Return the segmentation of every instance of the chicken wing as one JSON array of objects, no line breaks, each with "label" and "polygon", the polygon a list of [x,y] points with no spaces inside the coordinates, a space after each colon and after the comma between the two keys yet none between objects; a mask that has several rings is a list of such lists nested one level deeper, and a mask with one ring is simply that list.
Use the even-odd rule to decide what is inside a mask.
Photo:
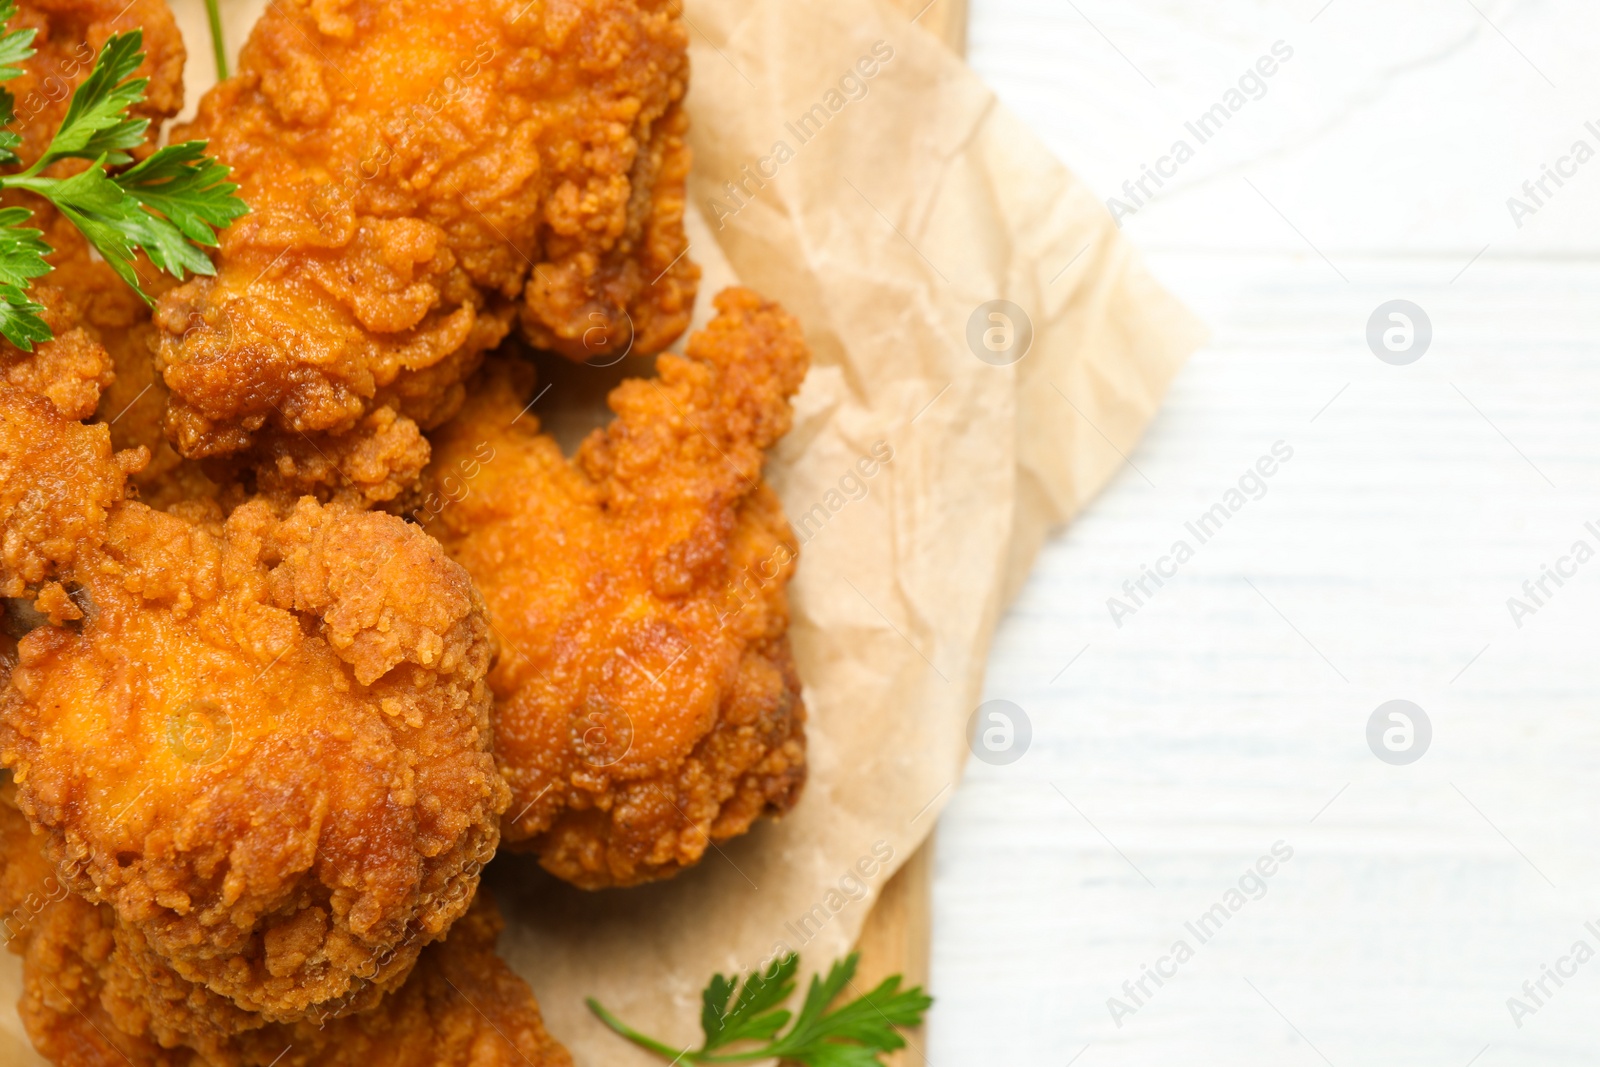
[{"label": "chicken wing", "polygon": [[356,990],[397,985],[422,949],[465,910],[480,869],[494,849],[507,793],[490,756],[489,636],[481,602],[464,571],[426,534],[394,517],[303,499],[290,507],[252,499],[225,516],[211,500],[191,501],[164,513],[124,498],[124,478],[144,461],[143,449],[113,454],[108,427],[66,420],[49,401],[0,381],[0,584],[8,595],[34,595],[38,610],[60,625],[39,625],[20,640],[0,704],[0,762],[16,771],[19,805],[46,834],[51,857],[78,892],[109,904],[175,972],[272,1019],[291,1019]]},{"label": "chicken wing", "polygon": [[245,450],[268,428],[294,433],[345,432],[385,405],[426,429],[454,414],[463,399],[462,383],[512,326],[520,301],[525,327],[539,342],[581,356],[627,346],[646,353],[668,345],[688,322],[698,270],[683,256],[685,33],[670,0],[274,0],[241,53],[238,73],[206,94],[195,122],[174,136],[209,138],[211,152],[230,167],[251,212],[222,233],[217,275],[177,287],[160,303],[160,368],[171,391],[167,428],[180,453],[195,458]]},{"label": "chicken wing", "polygon": [[689,341],[687,358],[662,355],[655,378],[626,380],[609,398],[616,420],[588,438],[570,463],[527,408],[532,368],[517,360],[497,359],[462,413],[437,434],[418,519],[470,573],[484,596],[502,648],[490,679],[497,699],[497,760],[514,793],[503,827],[506,840],[536,852],[546,869],[583,887],[626,885],[667,876],[698,861],[708,844],[743,833],[762,812],[784,813],[796,800],[805,775],[804,711],[787,636],[787,586],[798,548],[774,493],[760,480],[765,450],[786,431],[809,357],[797,324],[780,309],[746,290],[728,290],[717,297],[718,318]]}]

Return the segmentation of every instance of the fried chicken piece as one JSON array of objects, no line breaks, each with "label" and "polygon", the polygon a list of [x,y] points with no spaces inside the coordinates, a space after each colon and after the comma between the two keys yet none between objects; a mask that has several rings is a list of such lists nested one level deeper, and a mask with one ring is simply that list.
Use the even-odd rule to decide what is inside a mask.
[{"label": "fried chicken piece", "polygon": [[0,382],[0,597],[24,597],[72,570],[83,550],[94,551],[103,543],[109,512],[122,501],[124,477],[142,463],[143,457],[138,451],[113,454],[107,429],[71,422],[46,398],[23,390],[8,382]]},{"label": "fried chicken piece", "polygon": [[[19,64],[20,74],[5,84],[16,100],[14,120],[6,127],[22,139],[15,152],[27,164],[43,154],[67,110],[73,90],[91,73],[97,53],[111,35],[142,28],[145,57],[137,73],[148,80],[144,101],[129,110],[150,121],[145,143],[131,153],[142,157],[154,148],[161,122],[182,108],[185,49],[171,10],[159,0],[21,0],[8,29],[34,28],[33,55]],[[55,253],[50,258],[54,271],[31,289],[56,337],[28,354],[0,344],[0,371],[17,396],[45,397],[68,420],[88,419],[107,393],[115,404],[119,382],[112,368],[123,361],[101,327],[136,322],[144,302],[100,260],[90,255],[82,234],[44,199],[15,189],[0,196],[0,203],[27,207]],[[41,447],[44,437],[15,432],[21,425],[1,431],[0,516],[5,546],[0,569],[0,593],[18,598],[71,558],[79,534],[92,536],[124,477],[140,467],[131,455],[115,470],[103,441],[92,435],[71,435],[67,451],[56,453]],[[51,166],[50,174],[68,174],[88,164],[67,159]],[[16,410],[27,426],[46,415],[34,404]],[[116,448],[159,444],[154,441],[115,440]],[[86,489],[82,500],[63,490],[78,481]],[[159,276],[146,262],[141,273],[152,280]]]},{"label": "fried chicken piece", "polygon": [[55,335],[51,340],[37,344],[30,353],[0,339],[0,376],[18,389],[47,398],[61,414],[70,419],[84,419],[93,414],[103,390],[110,386],[114,378],[111,360],[105,349],[78,323],[76,310],[60,288],[43,284],[32,287],[30,298],[43,306],[42,317]]},{"label": "fried chicken piece", "polygon": [[13,951],[24,956],[24,991],[19,1010],[38,1051],[62,1067],[269,1067],[570,1067],[570,1056],[545,1030],[532,990],[494,953],[495,939],[503,924],[494,902],[483,892],[445,938],[425,948],[405,985],[365,1012],[334,1019],[309,1019],[295,1024],[268,1024],[233,1010],[243,1024],[225,1040],[198,1040],[169,1028],[168,1020],[218,1008],[216,996],[166,973],[155,988],[131,962],[112,909],[74,897],[58,879],[21,813],[0,801],[0,928]]},{"label": "fried chicken piece", "polygon": [[[265,434],[258,451],[206,470],[183,461],[164,436],[168,392],[155,367],[157,333],[148,304],[90,249],[81,232],[42,198],[11,190],[2,201],[28,207],[51,248],[52,273],[34,291],[58,337],[28,360],[8,346],[0,349],[0,373],[25,390],[48,395],[73,420],[95,416],[110,427],[114,449],[147,448],[151,460],[132,477],[145,501],[164,508],[183,500],[215,496],[247,478],[263,492],[290,499],[304,493],[368,508],[413,487],[428,458],[428,446],[417,426],[390,408],[378,408],[343,435]],[[131,111],[151,121],[145,144],[131,154],[145,156],[158,141],[161,123],[182,107],[184,48],[170,9],[158,0],[109,3],[87,0],[24,0],[13,26],[35,28],[37,54],[22,64],[23,74],[9,84],[19,100],[15,130],[24,138],[18,153],[26,163],[43,152],[65,113],[72,90],[90,74],[97,51],[112,33],[143,28],[146,57],[137,74],[149,80],[145,101]],[[155,297],[179,284],[140,257],[135,266],[145,291]],[[84,167],[83,160],[54,163],[50,172],[65,174]],[[102,398],[97,415],[92,398]]]},{"label": "fried chicken piece", "polygon": [[[23,73],[5,86],[15,96],[15,117],[6,129],[21,136],[22,143],[15,151],[26,164],[42,155],[67,111],[73,90],[88,76],[103,45],[112,35],[142,29],[145,57],[135,76],[148,79],[144,101],[130,109],[131,115],[151,120],[145,146],[130,153],[140,158],[154,148],[162,121],[176,115],[185,102],[182,77],[186,54],[180,31],[168,6],[163,0],[17,0],[17,14],[7,25],[7,29],[35,29],[34,55],[20,65]],[[67,161],[55,166],[76,170],[88,165],[82,161]]]},{"label": "fried chicken piece", "polygon": [[482,864],[494,851],[507,792],[490,755],[488,668],[492,645],[482,605],[467,576],[430,537],[395,517],[302,499],[286,511],[253,499],[223,517],[214,502],[195,501],[165,513],[123,498],[123,478],[144,459],[143,449],[112,455],[107,427],[67,421],[48,402],[0,382],[0,577],[8,594],[38,587],[39,607],[67,620],[80,599],[89,606],[76,627],[40,626],[20,639],[0,719],[0,762],[16,771],[19,805],[48,836],[50,855],[78,892],[109,904],[175,972],[272,1019],[293,1019],[334,998],[398,984],[422,949],[464,911]]},{"label": "fried chicken piece", "polygon": [[414,488],[430,457],[430,445],[415,422],[387,406],[376,407],[347,432],[306,434],[272,429],[262,431],[249,451],[201,462],[183,460],[167,441],[164,430],[168,391],[155,366],[156,331],[147,308],[139,307],[126,327],[104,322],[94,332],[112,354],[116,376],[95,417],[110,426],[113,445],[119,449],[143,446],[153,455],[149,466],[132,477],[142,500],[162,510],[187,499],[217,498],[234,505],[247,486],[258,494],[289,502],[307,494],[325,502],[340,502],[363,510],[381,505]]},{"label": "fried chicken piece", "polygon": [[687,358],[660,356],[657,378],[627,380],[610,395],[614,423],[591,434],[571,463],[525,409],[531,368],[514,360],[497,360],[461,415],[436,434],[424,505],[414,515],[472,575],[483,594],[501,647],[491,678],[497,701],[497,759],[514,793],[502,830],[507,841],[535,851],[548,870],[582,887],[626,885],[668,876],[698,861],[708,844],[741,834],[762,812],[783,813],[794,803],[805,778],[804,710],[787,636],[787,586],[798,548],[775,495],[760,479],[765,452],[790,426],[790,403],[810,358],[795,320],[745,289],[717,296],[718,318],[689,341]]},{"label": "fried chicken piece", "polygon": [[629,344],[641,354],[669,344],[688,322],[697,270],[683,258],[682,194],[687,163],[681,102],[687,78],[686,35],[670,0],[275,0],[241,52],[238,73],[206,94],[195,122],[174,136],[209,138],[211,153],[230,166],[251,213],[222,232],[216,277],[196,279],[165,296],[159,309],[160,368],[172,393],[167,428],[180,453],[193,458],[234,453],[254,443],[264,427],[307,433],[347,431],[384,405],[427,430],[453,415],[463,399],[462,383],[509,330],[526,288],[526,326],[543,342],[584,356]]},{"label": "fried chicken piece", "polygon": [[[148,80],[144,100],[129,111],[150,121],[143,145],[130,151],[136,158],[148,155],[158,142],[162,123],[180,110],[184,100],[182,76],[186,55],[179,29],[167,4],[159,0],[21,0],[10,28],[35,28],[34,55],[20,64],[23,74],[6,84],[16,97],[16,119],[8,128],[23,138],[16,152],[26,164],[41,156],[68,109],[72,92],[91,72],[98,52],[112,34],[142,29],[145,55],[136,75]],[[165,389],[154,384],[153,352],[154,332],[149,309],[140,295],[121,280],[104,260],[91,254],[82,233],[47,201],[28,192],[13,190],[0,194],[0,203],[28,207],[52,252],[47,258],[55,270],[34,287],[32,296],[47,305],[46,319],[62,341],[65,329],[51,317],[58,312],[49,294],[62,293],[76,313],[74,325],[103,347],[116,371],[95,376],[102,407],[100,418],[112,426],[112,444],[118,451],[142,445],[151,451],[151,461],[135,477],[136,483],[153,487],[178,466],[178,458],[164,440]],[[135,266],[145,289],[155,296],[174,283],[140,255]],[[80,390],[71,410],[61,406],[59,393],[51,397],[69,418],[84,419],[95,413],[87,390]],[[48,173],[60,176],[85,168],[85,160],[65,160],[52,165]],[[11,376],[10,381],[32,392],[44,392],[39,383]]]},{"label": "fried chicken piece", "polygon": [[[62,324],[46,315],[61,342],[67,340],[66,323],[74,322],[82,335],[100,343],[115,373],[104,367],[96,382],[103,391],[99,407],[78,405],[70,415],[107,423],[116,450],[144,447],[151,461],[131,478],[142,500],[162,510],[184,500],[222,497],[227,490],[232,505],[241,501],[245,481],[256,492],[291,501],[305,494],[367,510],[414,488],[430,456],[428,443],[415,423],[389,407],[377,407],[347,433],[308,435],[291,431],[263,430],[252,450],[203,464],[186,461],[172,448],[164,433],[168,391],[155,366],[157,334],[149,306],[100,259],[92,255],[80,231],[58,215],[44,210],[55,270],[49,277],[67,288],[35,287],[34,296],[54,309],[55,294],[62,294],[81,318],[71,317],[71,307],[61,310]],[[178,283],[151,270],[146,288],[159,294]],[[87,371],[87,359],[73,364]],[[37,384],[18,382],[39,392]]]}]

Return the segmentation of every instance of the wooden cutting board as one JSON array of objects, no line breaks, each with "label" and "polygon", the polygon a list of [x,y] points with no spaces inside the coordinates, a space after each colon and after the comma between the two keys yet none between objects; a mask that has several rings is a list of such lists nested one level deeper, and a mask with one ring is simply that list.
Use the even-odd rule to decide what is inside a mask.
[{"label": "wooden cutting board", "polygon": [[[856,985],[861,992],[871,988],[888,975],[902,974],[906,985],[929,985],[931,948],[931,889],[934,841],[930,838],[885,886],[875,906],[869,914],[856,947],[862,955]],[[891,0],[922,26],[944,40],[957,54],[965,55],[969,0]],[[892,1067],[926,1067],[924,1027],[906,1032],[907,1048],[885,1060]]]}]

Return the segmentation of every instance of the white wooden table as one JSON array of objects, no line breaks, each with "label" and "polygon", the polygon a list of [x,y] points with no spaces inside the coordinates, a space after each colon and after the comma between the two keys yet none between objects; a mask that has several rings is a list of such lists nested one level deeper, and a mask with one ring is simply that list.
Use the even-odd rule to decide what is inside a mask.
[{"label": "white wooden table", "polygon": [[[1600,156],[1577,167],[1518,228],[1506,202],[1583,140],[1600,153],[1600,6],[1580,0],[1225,0],[973,0],[970,62],[1082,177],[1109,196],[1186,138],[1196,151],[1125,224],[1160,276],[1212,325],[1214,339],[1183,372],[1150,433],[1097,506],[1049,546],[993,649],[987,695],[1021,704],[1033,722],[1032,748],[1009,767],[973,763],[938,832],[930,1063],[937,1067],[989,1064],[1534,1065],[1600,1063],[1600,956],[1525,994],[1581,940],[1599,953],[1600,816],[1600,558],[1586,562],[1518,626],[1506,604],[1582,539],[1600,550],[1600,430]],[[1118,628],[1105,603],[1156,561],[1279,440],[1294,456]],[[1368,716],[1395,697],[1415,701],[1433,723],[1429,751],[1406,767],[1381,763],[1366,744]],[[1430,350],[1407,367],[1380,362],[1364,337],[1373,310],[1398,297],[1423,307],[1434,328]],[[1294,52],[1203,146],[1186,129],[1280,41]],[[1203,945],[1190,929],[1278,841],[1294,851]],[[1192,951],[1159,986],[1139,979],[1182,939]],[[1113,1020],[1108,997],[1136,1010]]]}]

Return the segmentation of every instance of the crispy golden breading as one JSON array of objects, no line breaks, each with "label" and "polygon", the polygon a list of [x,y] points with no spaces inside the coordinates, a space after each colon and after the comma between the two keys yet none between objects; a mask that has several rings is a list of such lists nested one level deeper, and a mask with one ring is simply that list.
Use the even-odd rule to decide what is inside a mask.
[{"label": "crispy golden breading", "polygon": [[31,352],[21,350],[0,338],[0,376],[19,390],[45,397],[65,418],[81,420],[93,414],[104,389],[110,386],[114,378],[111,358],[91,334],[79,325],[77,313],[66,293],[52,285],[38,284],[29,291],[29,298],[45,308],[41,315],[54,334],[51,340],[35,344]]},{"label": "crispy golden breading", "polygon": [[[29,208],[52,251],[48,258],[55,270],[45,279],[54,289],[35,288],[60,339],[65,331],[49,316],[60,313],[47,294],[60,290],[77,312],[77,326],[108,353],[116,374],[100,373],[96,382],[103,394],[96,418],[111,427],[113,447],[120,450],[144,446],[152,458],[132,479],[144,501],[159,507],[232,490],[230,504],[243,499],[239,484],[247,480],[263,492],[291,498],[302,493],[366,508],[413,487],[428,457],[428,445],[415,424],[391,408],[378,408],[343,435],[262,434],[259,449],[208,469],[184,463],[165,437],[168,391],[154,365],[158,335],[148,304],[90,249],[80,231],[40,197],[15,191],[0,194],[0,201]],[[145,144],[132,153],[142,157],[157,143],[162,122],[182,107],[184,48],[169,8],[158,0],[110,3],[88,0],[23,0],[15,26],[36,28],[38,54],[22,63],[23,75],[7,84],[19,99],[16,129],[24,138],[18,154],[27,162],[40,155],[65,112],[71,92],[90,72],[96,52],[110,34],[142,27],[147,56],[138,73],[149,80],[146,99],[133,113],[151,120]],[[179,284],[140,256],[134,265],[145,291],[155,298]],[[61,362],[62,348],[57,345],[49,372],[58,376],[51,398],[61,405],[70,372],[88,373],[83,351],[70,367]],[[420,375],[409,383],[416,404],[430,384],[438,384],[444,406],[459,402],[459,381],[432,383]],[[14,383],[33,392],[43,391],[32,362],[9,376]],[[50,172],[67,174],[87,164],[70,159],[53,165]],[[75,401],[73,419],[91,415]],[[11,361],[0,351],[0,371]],[[80,386],[74,394],[81,399],[89,392]]]},{"label": "crispy golden breading", "polygon": [[527,327],[545,342],[583,356],[631,343],[639,353],[668,345],[688,321],[697,269],[679,257],[686,247],[681,225],[686,162],[680,104],[687,76],[686,35],[670,0],[275,0],[241,52],[238,74],[207,92],[195,122],[174,136],[209,138],[211,152],[230,167],[251,212],[222,233],[217,277],[198,279],[167,294],[159,308],[160,368],[171,390],[168,434],[186,457],[224,455],[249,447],[263,427],[306,433],[347,431],[376,407],[388,406],[427,429],[450,417],[463,400],[462,383],[510,328],[526,288]]},{"label": "crispy golden breading", "polygon": [[[134,965],[112,910],[71,895],[57,877],[20,812],[0,800],[0,935],[24,960],[24,993],[18,1009],[39,1051],[63,1067],[326,1067],[570,1067],[570,1056],[546,1033],[533,993],[494,952],[502,921],[491,899],[482,893],[446,938],[425,948],[406,983],[371,1009],[349,1016],[276,1025],[243,1015],[203,989],[189,985],[168,971],[151,979]],[[229,1036],[196,1038],[171,1024],[214,1011],[232,1016]]]},{"label": "crispy golden breading", "polygon": [[108,430],[70,421],[46,398],[23,390],[8,382],[0,382],[0,596],[22,597],[61,576],[77,563],[81,551],[97,549],[104,541],[108,512],[121,501],[126,474],[144,461],[140,451],[113,454]]},{"label": "crispy golden breading", "polygon": [[[119,451],[141,447],[149,453],[149,462],[130,477],[151,504],[174,501],[185,495],[208,495],[212,487],[191,470],[186,478],[192,483],[184,493],[162,490],[186,479],[179,472],[181,460],[165,439],[164,423],[166,390],[154,368],[155,331],[149,306],[101,259],[90,254],[88,244],[76,227],[46,206],[35,215],[54,251],[47,257],[55,269],[44,280],[59,288],[76,312],[79,328],[103,348],[112,369],[102,380],[98,407],[67,413],[78,419],[93,417],[109,426],[113,448]],[[138,267],[147,289],[156,294],[175,284],[141,258]]]},{"label": "crispy golden breading", "polygon": [[319,434],[312,437],[292,432],[270,431],[259,435],[252,459],[258,493],[291,498],[306,494],[339,500],[364,509],[381,504],[414,487],[430,458],[430,446],[413,420],[397,414],[392,407],[380,407],[367,414],[355,428],[344,434]]},{"label": "crispy golden breading", "polygon": [[414,488],[430,456],[430,446],[415,422],[387,406],[376,407],[347,432],[306,434],[270,429],[259,433],[251,450],[202,462],[183,460],[165,439],[164,424],[168,391],[154,365],[155,328],[146,309],[142,309],[130,326],[104,324],[92,331],[110,352],[115,365],[115,381],[106,392],[95,419],[110,426],[113,445],[119,449],[142,446],[150,451],[153,460],[131,479],[143,501],[162,510],[187,500],[214,498],[230,509],[245,498],[247,485],[255,494],[290,502],[305,494],[367,510]]},{"label": "crispy golden breading", "polygon": [[497,759],[514,792],[504,825],[505,839],[536,851],[546,869],[583,887],[625,885],[667,876],[699,859],[708,844],[743,833],[762,812],[785,812],[796,799],[805,776],[804,712],[787,637],[787,586],[798,548],[773,492],[760,481],[765,450],[785,432],[809,356],[796,322],[746,289],[718,295],[719,317],[689,341],[688,357],[661,356],[656,378],[627,380],[611,394],[614,423],[589,437],[572,463],[524,408],[529,389],[527,364],[498,359],[462,414],[437,433],[423,507],[414,514],[468,570],[484,595],[501,648],[491,679],[497,702]]},{"label": "crispy golden breading", "polygon": [[[108,902],[181,976],[275,1019],[289,1019],[364,987],[397,985],[421,948],[464,912],[480,867],[495,847],[507,792],[490,756],[490,695],[485,679],[492,646],[481,601],[463,570],[426,534],[394,517],[303,499],[287,511],[253,499],[224,518],[215,503],[198,500],[165,513],[122,498],[122,476],[142,459],[142,450],[112,456],[106,427],[67,421],[47,402],[0,382],[0,525],[6,593],[38,588],[38,609],[77,626],[39,626],[20,640],[0,721],[0,761],[15,771],[20,806],[47,835],[52,859],[93,900]],[[379,953],[386,963],[370,977],[362,973]]]},{"label": "crispy golden breading", "polygon": [[[560,202],[546,213],[551,222],[543,261],[528,279],[520,314],[523,336],[532,344],[581,361],[622,351],[641,356],[665,350],[688,327],[701,271],[688,257],[683,222],[691,154],[687,145],[688,117],[682,106],[680,84],[647,138],[624,140],[574,112],[563,116],[567,121],[582,120],[587,127],[578,133],[587,147],[608,137],[614,143],[608,148],[617,174],[627,169],[628,154],[636,151],[626,182],[588,180],[581,190],[575,181],[559,191]],[[597,243],[596,230],[606,235]]]},{"label": "crispy golden breading", "polygon": [[142,452],[113,456],[108,434],[79,427],[75,421],[91,415],[112,378],[110,356],[77,322],[77,313],[64,292],[51,286],[37,285],[31,290],[55,336],[28,353],[0,340],[0,597],[20,598],[32,593],[43,596],[38,606],[59,623],[78,614],[54,578],[76,561],[81,541],[99,544],[108,510],[121,498],[123,478],[143,464]]},{"label": "crispy golden breading", "polygon": [[[23,74],[5,85],[16,97],[16,120],[9,128],[23,137],[18,156],[29,163],[43,153],[66,112],[72,92],[91,73],[97,53],[112,34],[142,29],[145,57],[136,75],[148,80],[144,101],[130,111],[150,121],[144,144],[130,153],[143,158],[157,145],[162,124],[182,107],[185,49],[173,15],[164,0],[19,0],[18,11],[9,28],[35,28],[34,55],[19,65]],[[101,418],[112,426],[112,444],[118,451],[142,445],[151,450],[151,461],[134,476],[137,483],[154,485],[175,467],[179,459],[164,440],[165,390],[158,385],[152,388],[154,331],[148,306],[103,260],[91,254],[81,232],[44,199],[23,191],[6,191],[0,198],[8,206],[21,205],[35,213],[28,225],[39,228],[53,251],[47,258],[54,269],[32,293],[51,310],[46,316],[60,341],[66,336],[51,316],[57,309],[46,293],[60,291],[75,310],[75,325],[104,348],[116,373],[98,376]],[[145,289],[155,296],[174,283],[140,255],[134,266]],[[85,160],[65,160],[52,165],[49,174],[65,175],[86,167]],[[72,419],[90,418],[95,407],[80,404],[60,409]],[[11,376],[12,382],[38,393],[39,385]]]}]

